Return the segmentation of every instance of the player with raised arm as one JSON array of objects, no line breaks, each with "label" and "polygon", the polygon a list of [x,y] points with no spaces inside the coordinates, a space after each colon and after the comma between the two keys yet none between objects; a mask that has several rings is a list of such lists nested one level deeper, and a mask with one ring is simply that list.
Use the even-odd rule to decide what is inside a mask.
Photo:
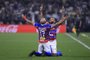
[{"label": "player with raised arm", "polygon": [[46,19],[45,18],[41,18],[40,23],[33,23],[24,16],[23,15],[23,19],[24,19],[32,25],[36,27],[38,29],[39,35],[39,39],[38,52],[35,52],[37,53],[33,52],[29,55],[32,56],[33,54],[34,53],[36,54],[34,55],[39,56],[41,56],[43,52],[42,51],[44,46],[44,51],[47,52],[49,52],[50,51],[47,43],[48,43],[47,37],[49,36],[49,29],[52,27],[48,24],[46,24]]},{"label": "player with raised arm", "polygon": [[[50,49],[48,43],[47,37],[49,36],[49,29],[52,27],[48,24],[46,24],[46,20],[42,15],[42,13],[40,13],[40,17],[41,17],[40,23],[32,23],[32,21],[27,19],[26,16],[22,15],[22,18],[28,22],[32,25],[36,27],[38,29],[39,35],[39,39],[38,52],[32,51],[34,52],[30,53],[29,57],[30,55],[31,57],[34,53],[36,56],[41,56],[43,53],[43,51],[46,53],[50,51]],[[42,7],[43,9],[42,5],[40,8],[40,12],[42,12]]]},{"label": "player with raised arm", "polygon": [[[57,51],[57,41],[56,41],[57,29],[59,25],[61,24],[61,22],[64,22],[64,20],[59,21],[58,23],[56,23],[55,18],[51,17],[49,23],[51,26],[55,26],[51,28],[49,32],[49,43],[50,43],[50,50],[51,50],[52,55],[54,55],[54,56],[57,55],[58,52],[60,54],[60,56],[62,56],[62,53],[60,51]],[[56,23],[56,24],[55,24]]]},{"label": "player with raised arm", "polygon": [[[65,20],[64,19],[59,21],[59,22],[56,23],[56,22],[55,18],[51,17],[49,21],[49,23],[51,26],[55,26],[51,28],[49,32],[49,41],[52,54],[52,55],[56,55],[58,52],[62,57],[62,54],[59,50],[57,53],[57,43],[56,39],[57,31],[58,26],[62,24],[60,23],[63,23]],[[64,11],[62,13],[62,17],[66,16],[66,17],[68,16],[64,14]],[[62,6],[62,10],[64,10],[64,6],[63,8]]]}]

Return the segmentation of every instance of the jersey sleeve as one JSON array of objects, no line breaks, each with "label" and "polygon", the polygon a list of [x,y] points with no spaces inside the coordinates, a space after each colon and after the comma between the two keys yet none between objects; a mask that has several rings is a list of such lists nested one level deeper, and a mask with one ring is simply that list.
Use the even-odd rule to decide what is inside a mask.
[{"label": "jersey sleeve", "polygon": [[34,26],[38,28],[39,27],[39,23],[34,23]]}]

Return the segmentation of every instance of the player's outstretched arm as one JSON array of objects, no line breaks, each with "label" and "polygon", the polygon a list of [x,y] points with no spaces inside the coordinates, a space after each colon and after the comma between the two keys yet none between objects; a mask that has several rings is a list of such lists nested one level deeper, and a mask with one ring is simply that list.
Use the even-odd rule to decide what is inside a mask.
[{"label": "player's outstretched arm", "polygon": [[64,22],[68,17],[69,16],[64,16],[66,17],[63,17],[60,21],[56,23],[53,27],[58,26]]},{"label": "player's outstretched arm", "polygon": [[43,18],[44,17],[43,12],[43,4],[41,4],[40,9],[40,17]]},{"label": "player's outstretched arm", "polygon": [[26,16],[22,14],[22,18],[26,21],[32,25],[35,24],[33,22],[26,18]]}]

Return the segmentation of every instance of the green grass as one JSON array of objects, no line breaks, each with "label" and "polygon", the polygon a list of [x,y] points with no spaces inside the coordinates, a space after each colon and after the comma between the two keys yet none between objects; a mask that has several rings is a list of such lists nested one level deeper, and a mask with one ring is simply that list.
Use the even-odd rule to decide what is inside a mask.
[{"label": "green grass", "polygon": [[[0,60],[90,60],[90,50],[89,50],[81,45],[81,44],[78,43],[66,35],[64,34],[58,34],[57,37],[58,50],[62,51],[63,55],[64,56],[58,57],[39,57],[33,56],[32,58],[28,58],[28,54],[33,50],[37,50],[38,45],[37,40],[37,34],[35,33],[15,33],[17,34],[11,33],[0,33]],[[80,35],[79,39],[87,45],[90,46],[90,39],[82,36]],[[90,35],[90,33],[84,33],[87,34],[89,37]],[[75,37],[75,35],[71,33],[71,35]]]}]

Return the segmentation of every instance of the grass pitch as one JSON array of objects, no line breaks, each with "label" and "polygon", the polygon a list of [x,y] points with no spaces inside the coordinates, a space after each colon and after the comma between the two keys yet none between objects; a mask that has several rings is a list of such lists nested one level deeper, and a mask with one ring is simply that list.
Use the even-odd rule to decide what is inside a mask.
[{"label": "grass pitch", "polygon": [[[28,54],[33,50],[37,50],[38,45],[37,40],[38,37],[36,33],[0,33],[0,60],[90,60],[90,50],[84,47],[84,46],[77,42],[72,39],[65,34],[58,34],[57,37],[57,44],[58,50],[62,51],[63,55],[64,56],[58,57],[38,57],[34,56],[31,58],[28,57]],[[90,33],[84,33],[80,35],[78,39],[82,42],[86,44],[86,45],[90,47]],[[69,33],[69,34],[77,39],[76,35],[72,33]]]}]

